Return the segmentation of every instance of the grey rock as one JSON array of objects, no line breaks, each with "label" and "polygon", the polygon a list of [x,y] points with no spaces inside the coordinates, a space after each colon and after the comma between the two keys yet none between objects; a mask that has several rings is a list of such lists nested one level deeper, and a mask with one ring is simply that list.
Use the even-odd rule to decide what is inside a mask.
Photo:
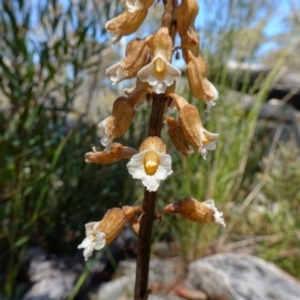
[{"label": "grey rock", "polygon": [[225,253],[211,256],[198,260],[190,264],[189,268],[188,277],[185,283],[187,287],[204,290],[210,295],[221,295],[233,300],[300,300],[300,283],[289,275],[278,268],[273,264],[256,257],[239,254]]},{"label": "grey rock", "polygon": [[65,258],[61,258],[54,256],[49,257],[41,249],[33,248],[28,250],[25,256],[28,266],[28,270],[27,270],[29,279],[33,284],[29,291],[24,295],[23,300],[59,300],[66,299],[72,291],[76,280],[82,270],[82,266],[75,261]]},{"label": "grey rock", "polygon": [[[112,281],[102,285],[99,289],[97,295],[96,299],[100,300],[123,299],[133,299],[134,292],[135,280],[136,261],[131,260],[127,261],[122,261],[119,265],[119,271],[122,276]],[[158,285],[162,287],[167,286],[171,282],[173,282],[177,280],[179,276],[182,276],[183,272],[183,268],[181,264],[180,259],[176,258],[174,259],[163,260],[161,259],[151,259],[149,269],[149,281],[151,284]],[[151,295],[147,300],[179,300],[182,299],[177,297],[157,296]]]}]

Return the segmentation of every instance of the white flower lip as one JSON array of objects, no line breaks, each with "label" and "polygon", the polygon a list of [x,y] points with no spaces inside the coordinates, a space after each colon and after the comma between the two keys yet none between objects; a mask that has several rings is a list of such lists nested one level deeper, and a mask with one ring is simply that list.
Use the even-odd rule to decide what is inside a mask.
[{"label": "white flower lip", "polygon": [[119,62],[106,69],[106,76],[109,76],[112,83],[112,85],[116,85],[119,82],[125,79],[126,79],[126,77],[122,63]]},{"label": "white flower lip", "polygon": [[206,100],[205,102],[207,106],[205,110],[205,112],[209,112],[212,107],[215,106],[217,101],[219,97],[219,95],[218,91],[212,83],[207,80],[207,84],[210,92],[213,96],[213,99],[211,100]]},{"label": "white flower lip", "polygon": [[137,154],[132,157],[127,165],[128,171],[132,175],[134,179],[140,179],[147,190],[152,192],[157,191],[158,187],[159,187],[160,181],[165,179],[173,172],[171,168],[171,162],[172,160],[170,155],[161,153],[151,148],[151,150],[156,152],[160,159],[160,163],[154,175],[149,175],[145,172],[144,163],[143,165],[144,156],[149,150],[147,149]]},{"label": "white flower lip", "polygon": [[208,141],[202,142],[202,146],[198,149],[198,151],[202,156],[205,161],[206,159],[206,158],[208,150],[213,151],[215,150],[217,146],[216,145],[218,137],[219,134],[213,133],[210,132],[203,128],[202,130],[204,138],[208,139]]},{"label": "white flower lip", "polygon": [[[181,71],[177,68],[173,66],[161,55],[157,55],[149,64],[145,66],[141,69],[140,70],[137,75],[140,80],[144,82],[148,82],[151,86],[153,86],[154,91],[158,94],[165,93],[168,86],[172,85],[175,79],[179,77],[181,75]],[[166,66],[166,70],[163,75],[161,74],[157,74],[155,71],[154,65],[155,61],[159,58],[161,59],[165,62]]]},{"label": "white flower lip", "polygon": [[106,126],[106,123],[109,117],[99,123],[98,125],[100,129],[100,135],[103,137],[100,140],[101,144],[105,147],[105,151],[109,151],[110,150],[110,146],[112,142],[113,141],[109,138]]},{"label": "white flower lip", "polygon": [[214,215],[215,223],[222,225],[225,229],[226,225],[223,218],[223,213],[218,211],[217,207],[216,207],[213,199],[209,200],[204,201],[206,202],[202,202],[208,207],[214,211]]},{"label": "white flower lip", "polygon": [[84,249],[83,256],[84,254],[85,262],[91,256],[94,250],[99,250],[103,248],[105,246],[106,242],[105,237],[106,237],[105,233],[102,232],[96,229],[99,224],[99,222],[91,222],[86,224],[85,223],[86,231],[86,237],[78,247],[78,249]]}]

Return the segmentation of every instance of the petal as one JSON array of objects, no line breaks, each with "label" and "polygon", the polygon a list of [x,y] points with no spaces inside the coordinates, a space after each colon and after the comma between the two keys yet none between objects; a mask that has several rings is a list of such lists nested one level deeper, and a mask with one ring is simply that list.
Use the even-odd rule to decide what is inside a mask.
[{"label": "petal", "polygon": [[106,242],[106,234],[98,230],[95,230],[96,237],[95,240],[95,250],[99,250],[103,248],[105,246]]},{"label": "petal", "polygon": [[128,164],[127,165],[127,169],[134,179],[141,179],[146,177],[147,175],[145,171],[143,163],[143,158],[146,151],[147,153],[147,150],[145,150],[141,152],[132,156]]},{"label": "petal", "polygon": [[108,134],[106,126],[107,121],[109,118],[108,116],[107,118],[100,122],[98,125],[100,129],[100,135],[103,137],[100,140],[101,144],[106,148],[105,151],[109,151],[110,145],[112,141],[109,137]]},{"label": "petal", "polygon": [[91,256],[94,250],[95,242],[92,243],[85,248],[83,254],[85,258],[85,261]]},{"label": "petal", "polygon": [[208,207],[214,211],[215,224],[216,223],[217,223],[223,226],[224,227],[226,227],[226,225],[223,218],[223,213],[218,211],[217,207],[216,207],[213,199],[209,200],[204,201],[206,202],[202,202]]},{"label": "petal", "polygon": [[203,146],[199,148],[198,151],[202,156],[204,160],[206,160],[207,152],[208,152],[206,148]]},{"label": "petal", "polygon": [[175,67],[170,63],[166,61],[167,67],[167,73],[175,79],[181,75],[181,71],[177,68]]},{"label": "petal", "polygon": [[154,176],[150,176],[146,175],[146,177],[142,179],[142,182],[144,186],[145,186],[148,191],[152,192],[157,191],[158,188],[160,183],[160,179],[159,181],[155,176],[154,174]]},{"label": "petal", "polygon": [[157,78],[152,75],[151,74],[148,78],[147,82],[152,86],[155,86],[158,82]]},{"label": "petal", "polygon": [[154,69],[153,64],[154,66],[154,60],[152,60],[149,64],[140,69],[138,73],[137,72],[137,77],[143,82],[149,81],[148,80],[148,78],[152,75],[154,74]]},{"label": "petal", "polygon": [[88,247],[93,243],[93,240],[94,238],[90,236],[89,236],[85,238],[80,245],[79,244],[77,248],[80,249]]},{"label": "petal", "polygon": [[171,175],[173,173],[171,163],[172,163],[172,159],[170,155],[166,154],[160,154],[160,164],[156,172],[153,176],[155,176],[155,178],[159,180],[163,180],[167,178],[167,176]]},{"label": "petal", "polygon": [[114,85],[123,80],[126,79],[126,75],[125,75],[123,67],[121,63],[119,62],[106,69],[106,75],[109,76],[111,81],[112,81],[112,85]]},{"label": "petal", "polygon": [[94,229],[93,228],[96,223],[97,222],[90,222],[86,224],[85,223],[86,236],[88,236],[94,233]]},{"label": "petal", "polygon": [[214,141],[215,142],[211,142],[205,143],[204,142],[203,147],[208,150],[213,151],[216,149],[216,142]]},{"label": "petal", "polygon": [[164,93],[166,92],[167,86],[165,82],[160,81],[160,83],[159,81],[156,85],[152,86],[154,87],[155,93],[159,94]]}]

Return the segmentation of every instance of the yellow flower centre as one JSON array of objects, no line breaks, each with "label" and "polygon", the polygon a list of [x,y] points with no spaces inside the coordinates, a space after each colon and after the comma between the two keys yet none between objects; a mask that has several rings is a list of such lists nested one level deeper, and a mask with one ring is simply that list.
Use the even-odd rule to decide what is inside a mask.
[{"label": "yellow flower centre", "polygon": [[151,176],[154,175],[159,165],[160,161],[159,155],[154,151],[151,150],[147,152],[146,153],[144,156],[144,162],[143,160],[144,167],[146,174]]},{"label": "yellow flower centre", "polygon": [[166,63],[162,58],[158,57],[155,61],[154,63],[154,67],[157,74],[158,73],[160,74],[165,72],[166,71],[166,67],[167,67]]},{"label": "yellow flower centre", "polygon": [[206,137],[205,136],[202,140],[203,143],[205,143],[209,142],[208,138]]}]

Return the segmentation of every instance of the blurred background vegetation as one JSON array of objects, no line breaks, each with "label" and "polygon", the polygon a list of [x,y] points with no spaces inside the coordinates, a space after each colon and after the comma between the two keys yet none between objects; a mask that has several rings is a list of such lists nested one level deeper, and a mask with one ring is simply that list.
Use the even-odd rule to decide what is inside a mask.
[{"label": "blurred background vegetation", "polygon": [[[16,295],[19,269],[26,247],[37,246],[51,252],[73,256],[84,234],[84,223],[100,219],[108,208],[142,201],[143,191],[141,184],[128,176],[126,162],[105,166],[89,165],[84,162],[84,154],[94,146],[100,147],[96,124],[107,115],[114,100],[128,83],[113,87],[105,76],[105,69],[125,54],[126,38],[112,49],[104,27],[104,23],[122,10],[119,1],[103,0],[0,0],[0,263],[0,295],[9,299]],[[296,1],[246,0],[221,0],[217,2],[200,0],[201,11],[197,26],[200,32],[202,53],[210,65],[209,79],[218,87],[220,99],[209,115],[204,114],[202,105],[189,95],[186,80],[182,78],[177,90],[193,103],[198,105],[207,130],[220,133],[217,150],[209,155],[205,162],[197,153],[185,160],[168,144],[173,160],[174,175],[162,184],[159,194],[158,210],[166,203],[173,202],[189,195],[201,200],[213,198],[225,215],[227,228],[222,230],[212,225],[202,226],[185,222],[175,216],[165,219],[164,225],[154,230],[162,240],[166,235],[186,262],[217,251],[246,251],[272,261],[300,279],[300,235],[299,202],[300,162],[299,149],[292,137],[284,142],[280,138],[283,125],[275,121],[258,120],[259,110],[282,67],[299,71],[300,29],[300,6]],[[249,90],[246,77],[241,92],[235,92],[237,79],[228,76],[227,63],[232,60],[241,63],[262,63],[272,70],[266,78],[257,82],[257,88]],[[130,130],[121,140],[124,144],[137,147],[146,134],[148,107],[137,114]],[[149,28],[155,29],[161,11],[158,4],[151,8],[145,24],[138,30],[138,36],[142,37],[149,33]],[[250,95],[255,100],[250,111],[243,108],[243,100]],[[266,33],[273,23],[282,26],[282,31],[272,35]],[[281,10],[282,1],[287,9]],[[166,142],[168,137],[163,133]]]}]

